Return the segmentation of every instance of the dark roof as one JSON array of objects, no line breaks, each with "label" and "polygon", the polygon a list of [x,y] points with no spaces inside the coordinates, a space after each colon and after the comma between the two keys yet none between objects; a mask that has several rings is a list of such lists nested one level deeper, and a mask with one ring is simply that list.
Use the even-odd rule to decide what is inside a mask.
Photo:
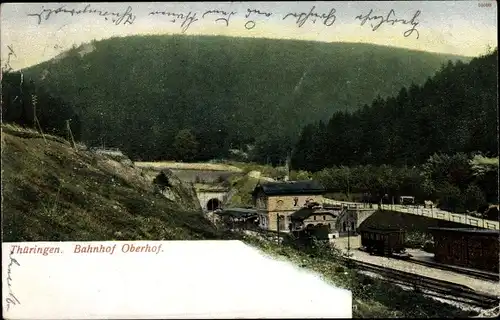
[{"label": "dark roof", "polygon": [[259,191],[263,191],[262,192],[267,195],[288,195],[311,194],[322,194],[326,192],[325,188],[318,182],[313,180],[306,180],[302,181],[273,182],[259,183],[251,194],[255,194]]},{"label": "dark roof", "polygon": [[255,209],[243,208],[227,208],[218,213],[219,215],[223,215],[238,218],[248,218],[257,215],[257,211]]},{"label": "dark roof", "polygon": [[400,228],[381,227],[363,227],[359,229],[361,230],[359,231],[366,232],[372,232],[381,234],[385,233],[404,232],[404,230]]},{"label": "dark roof", "polygon": [[434,232],[454,232],[471,233],[487,235],[496,235],[496,236],[500,235],[500,231],[498,230],[485,229],[471,228],[443,228],[431,227],[428,229]]},{"label": "dark roof", "polygon": [[314,215],[329,215],[335,218],[337,217],[337,215],[330,211],[322,209],[317,209],[305,207],[303,208],[302,208],[290,215],[291,220],[304,220]]}]

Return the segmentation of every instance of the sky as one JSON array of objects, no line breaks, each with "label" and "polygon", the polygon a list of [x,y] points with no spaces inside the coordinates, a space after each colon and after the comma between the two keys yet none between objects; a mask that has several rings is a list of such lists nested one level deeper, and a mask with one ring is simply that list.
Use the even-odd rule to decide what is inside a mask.
[{"label": "sky", "polygon": [[[50,59],[75,45],[113,37],[140,34],[151,34],[222,35],[240,37],[255,37],[308,40],[328,42],[358,42],[392,46],[425,51],[470,56],[476,56],[486,53],[489,47],[497,47],[497,2],[492,0],[477,1],[401,1],[309,2],[184,2],[76,3],[2,3],[1,8],[1,34],[0,38],[2,66],[8,61],[14,70],[30,66]],[[270,16],[253,13],[246,19],[247,10],[257,10]],[[183,20],[192,21],[184,32],[181,24]],[[206,13],[210,10],[218,10],[227,13]],[[321,16],[315,20],[313,15],[305,16],[311,12]],[[153,12],[171,13],[170,15],[160,14],[149,15]],[[121,21],[111,21],[117,17],[125,16]],[[184,20],[180,17],[175,18],[172,14],[184,15]],[[227,22],[219,18],[227,18],[227,14],[231,14]],[[14,53],[7,60],[12,49]],[[92,10],[100,10],[100,15]]]}]

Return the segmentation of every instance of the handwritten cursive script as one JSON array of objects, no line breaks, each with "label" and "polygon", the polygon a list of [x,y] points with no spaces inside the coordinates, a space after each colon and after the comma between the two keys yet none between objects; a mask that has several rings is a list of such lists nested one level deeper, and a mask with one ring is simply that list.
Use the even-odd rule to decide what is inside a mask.
[{"label": "handwritten cursive script", "polygon": [[8,72],[12,71],[11,61],[11,57],[14,56],[16,59],[17,57],[17,56],[14,51],[12,46],[10,45],[7,46],[7,47],[9,51],[8,54],[5,64],[2,68],[3,73],[4,72]]},{"label": "handwritten cursive script", "polygon": [[180,13],[176,13],[165,11],[154,11],[149,13],[149,15],[161,15],[169,17],[172,17],[172,21],[171,19],[170,22],[175,23],[178,21],[181,21],[181,30],[183,33],[188,30],[192,23],[193,23],[199,20],[196,16],[197,16],[197,13],[192,13],[191,10],[188,14]]},{"label": "handwritten cursive script", "polygon": [[[245,14],[245,18],[247,18],[247,19],[253,14],[260,16],[264,15],[264,16],[268,18],[269,17],[273,14],[269,12],[263,12],[258,9],[251,9],[247,8],[247,13]],[[249,30],[254,28],[256,24],[257,23],[253,20],[250,20],[245,23],[245,28]]]},{"label": "handwritten cursive script", "polygon": [[316,19],[320,19],[325,26],[331,26],[335,23],[336,19],[335,12],[336,14],[336,9],[332,8],[328,14],[323,13],[319,14],[313,11],[317,7],[313,6],[308,13],[303,12],[301,13],[289,13],[284,16],[283,20],[287,19],[288,17],[292,17],[296,18],[296,23],[298,27],[302,27],[309,19],[314,23],[316,23]]},{"label": "handwritten cursive script", "polygon": [[97,9],[93,9],[89,3],[83,10],[67,9],[67,5],[63,5],[55,9],[50,9],[42,7],[40,13],[28,13],[27,16],[32,16],[37,17],[38,24],[41,24],[42,20],[48,20],[51,16],[62,13],[71,14],[71,16],[79,15],[84,14],[95,14],[104,17],[106,21],[110,20],[116,25],[124,24],[122,25],[132,24],[135,20],[136,16],[132,12],[132,7],[128,6],[124,12],[114,12],[104,11]]},{"label": "handwritten cursive script", "polygon": [[11,275],[12,265],[15,264],[18,266],[20,266],[19,262],[13,257],[14,250],[13,248],[10,252],[9,256],[10,260],[7,271],[8,277],[7,276],[8,291],[9,291],[6,299],[7,307],[7,311],[9,310],[12,305],[16,305],[21,304],[17,297],[15,295],[12,290],[12,279]]},{"label": "handwritten cursive script", "polygon": [[208,10],[203,13],[202,18],[205,18],[206,15],[218,14],[218,18],[214,20],[216,21],[214,22],[223,21],[227,24],[225,25],[228,26],[229,25],[229,21],[231,17],[231,16],[236,14],[236,12],[230,11],[232,12],[228,12],[221,10]]},{"label": "handwritten cursive script", "polygon": [[419,39],[419,33],[416,28],[420,22],[415,21],[422,11],[417,10],[413,16],[409,21],[404,19],[394,19],[395,12],[392,8],[386,16],[372,16],[373,10],[372,8],[369,13],[365,15],[359,15],[355,17],[355,20],[361,20],[361,27],[368,21],[376,20],[375,24],[369,24],[375,32],[382,24],[387,23],[393,25],[399,23],[406,25],[411,24],[412,27],[403,33],[404,37],[408,37],[415,32],[416,34],[416,39]]}]

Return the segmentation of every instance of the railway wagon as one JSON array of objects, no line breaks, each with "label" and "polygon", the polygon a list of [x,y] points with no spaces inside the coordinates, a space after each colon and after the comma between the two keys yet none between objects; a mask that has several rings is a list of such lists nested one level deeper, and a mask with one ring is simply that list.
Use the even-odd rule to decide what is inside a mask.
[{"label": "railway wagon", "polygon": [[376,253],[384,255],[391,255],[394,253],[403,253],[405,250],[404,244],[405,238],[405,234],[404,230],[400,229],[374,228],[361,229],[361,245],[365,248],[367,252],[372,253]]}]

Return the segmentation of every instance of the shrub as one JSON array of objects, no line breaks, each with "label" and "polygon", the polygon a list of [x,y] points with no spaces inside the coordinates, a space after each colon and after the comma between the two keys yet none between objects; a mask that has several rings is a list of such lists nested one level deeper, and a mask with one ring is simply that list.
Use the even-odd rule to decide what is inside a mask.
[{"label": "shrub", "polygon": [[425,244],[426,242],[431,241],[432,241],[432,236],[429,234],[424,232],[412,231],[413,232],[409,232],[406,234],[405,245],[408,248],[422,248]]},{"label": "shrub", "polygon": [[427,240],[422,247],[422,250],[429,253],[434,253],[434,242],[429,240]]},{"label": "shrub", "polygon": [[477,185],[473,184],[469,185],[465,192],[465,208],[469,210],[474,211],[478,210],[481,206],[485,204],[486,202],[485,196],[483,192]]}]

